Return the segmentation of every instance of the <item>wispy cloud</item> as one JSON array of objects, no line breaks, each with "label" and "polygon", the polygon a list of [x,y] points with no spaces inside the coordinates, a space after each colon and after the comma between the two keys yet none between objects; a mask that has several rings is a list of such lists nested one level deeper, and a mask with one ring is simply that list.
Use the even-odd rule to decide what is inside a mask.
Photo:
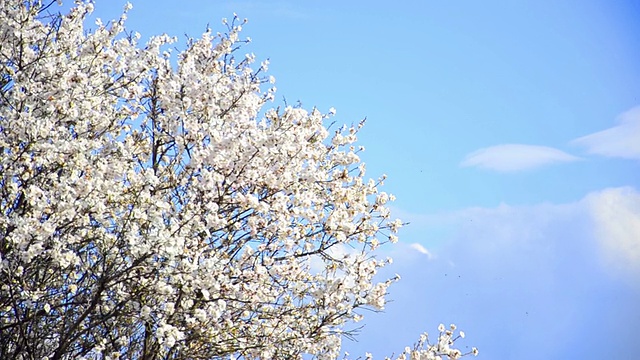
[{"label": "wispy cloud", "polygon": [[418,243],[413,243],[409,246],[412,248],[422,254],[426,255],[428,259],[430,259],[432,258],[432,254],[422,245]]},{"label": "wispy cloud", "polygon": [[588,153],[612,157],[618,157],[632,159],[640,159],[640,107],[635,107],[625,112],[618,117],[619,125],[610,128],[605,130],[581,137],[572,141],[573,144],[585,147]]},{"label": "wispy cloud", "polygon": [[[527,206],[502,205],[489,208],[475,207],[442,214],[413,215],[411,227],[417,227],[420,236],[399,241],[405,252],[390,255],[397,260],[387,271],[400,274],[402,280],[390,288],[390,301],[384,314],[364,318],[367,324],[361,335],[380,347],[369,350],[381,356],[401,347],[427,325],[453,321],[469,335],[462,344],[479,347],[482,355],[487,358],[534,359],[541,353],[554,354],[553,358],[589,358],[606,357],[611,346],[625,353],[639,353],[640,345],[634,338],[640,317],[637,305],[640,299],[640,192],[635,188],[623,187],[592,192],[579,201],[562,204],[546,203]],[[454,230],[447,233],[445,241],[434,241],[420,234],[441,221]],[[428,262],[412,243],[419,241],[434,256]],[[605,339],[601,335],[616,327],[616,335]],[[580,345],[604,342],[607,346],[584,347]],[[358,353],[357,344],[350,344],[350,353]],[[387,331],[394,328],[394,335],[391,340]]]},{"label": "wispy cloud", "polygon": [[555,163],[570,162],[580,160],[579,158],[554,148],[544,146],[540,146],[520,144],[503,144],[480,149],[467,155],[460,165],[464,167],[477,167],[502,172],[513,172],[532,169]]},{"label": "wispy cloud", "polygon": [[585,200],[589,208],[595,227],[595,231],[606,265],[613,271],[636,275],[640,281],[640,194],[632,188],[623,188],[607,189],[601,192],[589,195]]},{"label": "wispy cloud", "polygon": [[[438,226],[451,229],[451,231],[439,231],[440,235],[438,239],[424,239],[425,243],[440,244],[428,250],[432,258],[438,257],[439,248],[452,238],[469,236],[479,239],[468,244],[464,251],[470,250],[477,254],[492,257],[487,251],[491,252],[520,247],[536,253],[545,247],[535,248],[545,242],[553,241],[553,231],[572,228],[581,232],[583,238],[590,238],[598,261],[616,276],[631,278],[640,281],[640,191],[632,187],[617,187],[591,192],[578,201],[566,204],[543,203],[529,206],[511,206],[504,203],[492,208],[473,207],[445,213],[429,214],[415,214],[394,209],[394,214],[401,214],[403,219],[409,220],[416,233],[426,233],[430,229]],[[419,252],[418,243],[408,245]]]}]

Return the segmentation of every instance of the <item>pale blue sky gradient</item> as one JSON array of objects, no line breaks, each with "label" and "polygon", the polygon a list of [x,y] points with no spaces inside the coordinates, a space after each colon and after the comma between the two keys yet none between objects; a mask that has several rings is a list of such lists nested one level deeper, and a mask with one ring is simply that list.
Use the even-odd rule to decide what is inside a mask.
[{"label": "pale blue sky gradient", "polygon": [[[434,332],[440,322],[455,323],[468,334],[463,344],[480,348],[480,359],[590,359],[616,357],[626,359],[640,358],[640,322],[640,118],[640,2],[595,0],[525,1],[328,1],[134,0],[127,27],[146,36],[161,33],[198,37],[209,23],[213,29],[224,31],[219,19],[237,14],[250,20],[242,34],[254,40],[245,50],[271,62],[270,73],[277,79],[278,98],[327,111],[335,106],[339,123],[352,123],[368,117],[359,142],[368,149],[363,155],[371,177],[388,174],[385,190],[396,194],[395,214],[413,223],[402,231],[400,245],[385,250],[397,259],[389,273],[399,272],[404,279],[392,288],[387,312],[365,317],[365,327],[358,343],[345,342],[345,348],[355,355],[369,350],[379,357],[393,353],[412,343],[423,329]],[[97,1],[96,13],[105,20],[117,16],[124,1]]]}]

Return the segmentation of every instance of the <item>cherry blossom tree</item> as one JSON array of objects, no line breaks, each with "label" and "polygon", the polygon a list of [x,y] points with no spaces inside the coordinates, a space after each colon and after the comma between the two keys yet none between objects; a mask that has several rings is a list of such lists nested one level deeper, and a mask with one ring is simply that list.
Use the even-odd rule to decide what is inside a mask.
[{"label": "cherry blossom tree", "polygon": [[[32,0],[7,0],[0,2],[0,359],[197,359],[236,358],[290,359],[307,355],[325,360],[339,357],[342,337],[352,335],[348,327],[362,317],[362,309],[383,309],[389,281],[373,279],[378,269],[391,261],[374,256],[379,244],[394,242],[402,221],[391,219],[387,203],[394,197],[378,190],[384,179],[365,179],[365,166],[359,159],[355,136],[362,124],[333,129],[327,125],[332,114],[290,106],[267,108],[274,96],[273,79],[266,76],[267,62],[256,64],[254,55],[239,56],[241,20],[229,21],[224,35],[206,31],[199,39],[192,39],[176,58],[168,49],[175,40],[163,34],[140,45],[140,34],[124,30],[127,8],[119,19],[104,24],[98,19],[92,31],[84,27],[94,4],[78,2],[66,15],[55,13],[55,3]],[[406,350],[399,358],[459,357],[450,331],[441,329],[437,343]]]}]

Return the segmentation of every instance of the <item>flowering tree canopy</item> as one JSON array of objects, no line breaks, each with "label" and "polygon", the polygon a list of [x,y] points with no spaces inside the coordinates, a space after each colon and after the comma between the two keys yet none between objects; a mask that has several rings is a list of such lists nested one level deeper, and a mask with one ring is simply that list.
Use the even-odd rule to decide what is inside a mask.
[{"label": "flowering tree canopy", "polygon": [[[325,125],[330,114],[294,107],[267,109],[276,89],[265,90],[267,63],[255,64],[253,55],[237,57],[242,23],[234,18],[223,35],[207,31],[175,58],[166,49],[175,39],[157,35],[141,46],[138,34],[125,31],[126,11],[119,19],[88,30],[83,26],[94,5],[80,2],[65,15],[54,13],[50,3],[32,0],[4,0],[0,6],[0,359],[191,359],[240,358],[289,359],[307,354],[319,358],[337,358],[349,323],[360,320],[362,308],[383,309],[389,281],[373,280],[378,269],[391,261],[377,259],[372,252],[382,243],[395,242],[400,220],[391,220],[386,203],[394,197],[378,190],[383,179],[368,181],[354,141],[360,125],[332,130]],[[441,328],[439,343],[406,350],[401,356],[417,358],[460,357],[460,351],[451,349],[452,333]]]}]

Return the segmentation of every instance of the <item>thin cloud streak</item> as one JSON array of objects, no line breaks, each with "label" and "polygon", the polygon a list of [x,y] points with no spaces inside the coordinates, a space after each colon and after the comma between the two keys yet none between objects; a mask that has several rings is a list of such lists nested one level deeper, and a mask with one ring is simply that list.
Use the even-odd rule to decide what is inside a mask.
[{"label": "thin cloud streak", "polygon": [[551,147],[520,144],[504,144],[482,148],[467,155],[460,165],[464,167],[476,167],[501,172],[514,172],[532,169],[555,163],[560,163],[571,162],[580,160],[580,158]]},{"label": "thin cloud streak", "polygon": [[587,152],[590,154],[600,155],[608,157],[615,157],[631,159],[640,159],[640,105],[623,113],[618,118],[619,125],[610,128],[605,130],[581,137],[572,141],[571,143],[580,146],[585,147]]},{"label": "thin cloud streak", "polygon": [[432,259],[433,255],[422,245],[418,243],[413,243],[409,246],[412,248],[422,254],[426,255],[428,259]]}]

